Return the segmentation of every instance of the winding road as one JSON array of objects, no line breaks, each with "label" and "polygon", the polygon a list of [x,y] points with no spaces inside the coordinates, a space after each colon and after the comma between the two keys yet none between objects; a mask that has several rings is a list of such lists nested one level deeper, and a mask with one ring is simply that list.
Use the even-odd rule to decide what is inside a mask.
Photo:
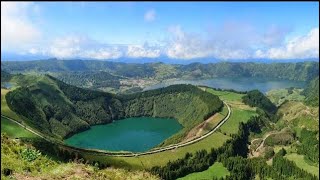
[{"label": "winding road", "polygon": [[[89,149],[79,148],[55,142],[56,143],[62,146],[73,149],[79,151],[84,151],[94,153],[101,153],[109,156],[122,157],[132,157],[144,155],[153,154],[178,148],[193,144],[194,143],[198,142],[214,133],[217,129],[221,127],[229,118],[231,114],[231,109],[227,103],[223,102],[226,106],[228,109],[228,113],[226,117],[215,126],[212,130],[201,136],[192,140],[186,142],[174,144],[165,147],[155,148],[151,150],[146,152],[136,153],[130,152],[116,153],[108,152],[100,150]],[[50,142],[52,142],[52,141],[35,131],[29,128],[13,119],[2,114],[0,116],[6,118],[24,128],[34,134]]]}]

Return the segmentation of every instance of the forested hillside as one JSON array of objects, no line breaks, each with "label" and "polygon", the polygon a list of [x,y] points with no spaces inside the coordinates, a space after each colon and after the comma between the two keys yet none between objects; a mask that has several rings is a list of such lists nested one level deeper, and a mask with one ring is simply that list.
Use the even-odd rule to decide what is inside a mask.
[{"label": "forested hillside", "polygon": [[315,106],[319,106],[319,76],[315,78],[308,84],[308,85],[306,89],[301,93],[306,96],[306,103],[309,105]]},{"label": "forested hillside", "polygon": [[159,79],[176,78],[202,78],[225,77],[256,77],[293,80],[306,81],[310,80],[318,76],[319,70],[319,62],[280,63],[237,63],[227,62],[203,64],[199,63],[194,63],[186,65],[173,65],[158,63],[135,64],[105,61],[83,60],[40,60],[38,61],[32,61],[16,62],[12,61],[2,62],[1,68],[9,72],[31,72],[46,73],[50,72],[55,73],[59,72],[80,71],[104,71],[126,77],[137,77],[141,78],[150,77]]},{"label": "forested hillside", "polygon": [[89,87],[93,89],[98,89],[104,87],[109,87],[118,89],[120,85],[120,79],[124,79],[123,77],[115,76],[107,72],[102,71],[92,72],[93,71],[86,72],[82,72],[77,71],[73,72],[67,72],[53,73],[53,77],[54,76],[60,80],[68,84],[73,85],[80,87]]},{"label": "forested hillside", "polygon": [[41,76],[34,76],[26,75],[24,79],[33,79],[34,83],[28,83],[28,86],[22,86],[8,93],[6,97],[8,105],[12,110],[25,117],[26,122],[30,125],[43,133],[60,138],[65,138],[77,132],[90,128],[91,125],[109,123],[115,120],[131,117],[147,116],[160,117],[171,117],[177,119],[184,127],[180,132],[166,142],[176,142],[180,140],[190,128],[204,120],[216,112],[220,111],[223,106],[222,102],[218,97],[191,85],[175,85],[165,88],[128,95],[114,95],[114,94],[84,89],[69,85],[49,75]]},{"label": "forested hillside", "polygon": [[257,90],[248,91],[246,95],[242,97],[243,102],[248,105],[252,107],[258,107],[262,109],[263,110],[268,113],[273,114],[277,111],[277,108],[264,94]]}]

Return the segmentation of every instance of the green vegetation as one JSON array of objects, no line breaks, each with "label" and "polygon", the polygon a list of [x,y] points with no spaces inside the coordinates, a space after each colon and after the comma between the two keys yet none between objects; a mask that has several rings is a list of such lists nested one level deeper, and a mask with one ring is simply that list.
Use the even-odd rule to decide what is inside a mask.
[{"label": "green vegetation", "polygon": [[288,101],[296,101],[301,102],[305,100],[305,98],[302,94],[301,96],[302,89],[291,88],[288,88],[284,89],[278,89],[272,90],[268,92],[267,91],[267,96],[273,104],[279,106],[285,102]]},{"label": "green vegetation", "polygon": [[250,118],[252,116],[256,115],[256,112],[248,110],[236,109],[232,109],[232,114],[228,121],[220,128],[222,133],[226,134],[227,135],[236,134],[238,130],[239,124],[239,123],[243,122],[243,123],[247,122]]},{"label": "green vegetation", "polygon": [[1,132],[5,132],[9,137],[15,138],[26,137],[30,138],[37,137],[37,136],[30,132],[25,129],[17,124],[7,119],[8,118],[1,117]]},{"label": "green vegetation", "polygon": [[130,171],[122,169],[108,168],[100,168],[98,163],[93,164],[95,165],[84,164],[83,159],[70,159],[70,162],[64,162],[53,160],[51,157],[41,153],[37,150],[30,144],[24,142],[20,140],[14,140],[3,134],[1,134],[1,179],[71,179],[118,179],[116,180],[125,179],[137,180],[146,179],[159,179],[158,177],[144,171]]},{"label": "green vegetation", "polygon": [[282,79],[306,81],[310,80],[318,76],[319,70],[319,62],[280,63],[273,63],[269,64],[263,63],[239,63],[225,62],[204,64],[198,63],[194,63],[186,65],[169,65],[161,63],[151,63],[139,64],[104,61],[96,61],[92,60],[88,61],[82,60],[42,60],[40,61],[11,61],[2,62],[1,70],[6,70],[7,72],[24,73],[22,72],[55,73],[60,72],[81,71],[79,72],[89,71],[93,72],[102,71],[125,77],[150,78],[162,79],[171,78],[203,78],[226,77],[254,77],[274,79]]},{"label": "green vegetation", "polygon": [[284,157],[291,161],[295,162],[296,166],[312,174],[315,174],[318,178],[319,176],[319,165],[317,164],[316,166],[312,165],[311,165],[305,160],[303,155],[299,155],[296,153],[289,153],[291,154],[286,154]]},{"label": "green vegetation", "polygon": [[213,178],[218,178],[216,179],[224,178],[231,173],[225,168],[221,162],[216,162],[206,170],[201,172],[193,173],[181,178],[178,178],[178,180],[194,180],[198,179],[205,180],[210,180]]},{"label": "green vegetation", "polygon": [[4,85],[3,83],[10,81],[10,80],[12,76],[11,74],[5,71],[1,70],[1,87],[5,86]]},{"label": "green vegetation", "polygon": [[238,134],[234,135],[232,139],[226,141],[223,146],[222,146],[217,149],[212,148],[208,153],[205,149],[196,152],[195,154],[187,153],[184,158],[175,161],[171,161],[165,166],[160,167],[156,166],[151,169],[151,172],[158,174],[161,178],[171,180],[169,179],[174,179],[185,176],[191,172],[196,172],[203,171],[207,169],[216,161],[223,161],[227,158],[233,156],[239,156],[246,157],[248,150],[247,145],[249,132],[249,128],[246,124],[240,123],[239,130]]},{"label": "green vegetation", "polygon": [[292,130],[288,128],[286,128],[281,131],[281,132],[270,134],[265,140],[265,145],[271,146],[278,145],[287,145],[292,143],[295,137],[294,132],[292,132]]},{"label": "green vegetation", "polygon": [[7,102],[5,97],[6,95],[9,91],[9,90],[1,88],[1,114],[2,114],[6,116],[10,117],[14,119],[18,119],[17,120],[19,119],[19,116],[8,107]]},{"label": "green vegetation", "polygon": [[135,157],[111,157],[100,155],[95,155],[87,153],[82,153],[82,155],[85,159],[89,159],[101,162],[102,163],[111,165],[117,167],[124,167],[130,169],[150,169],[155,166],[162,166],[166,165],[169,161],[173,161],[184,157],[186,153],[194,153],[205,148],[208,152],[212,148],[217,148],[222,146],[230,137],[222,134],[222,133],[217,132],[204,139],[196,143],[187,146],[172,150],[146,155]]},{"label": "green vegetation", "polygon": [[310,131],[304,128],[303,130],[302,128],[301,134],[299,140],[301,143],[300,147],[299,145],[298,148],[298,154],[302,154],[305,155],[305,158],[315,163],[318,162],[319,162],[319,141],[317,138],[317,136],[318,132],[314,131]]},{"label": "green vegetation", "polygon": [[216,95],[219,96],[220,99],[228,102],[229,101],[241,101],[242,97],[246,94],[241,94],[234,92],[227,91],[221,90],[215,90],[212,88],[203,87],[206,91]]},{"label": "green vegetation", "polygon": [[306,104],[308,105],[315,106],[319,106],[319,76],[315,78],[311,81],[310,82],[307,87],[302,93],[302,94],[306,96]]},{"label": "green vegetation", "polygon": [[263,110],[268,113],[273,114],[277,111],[277,108],[264,94],[257,90],[253,90],[251,91],[250,91],[246,94],[247,95],[242,97],[244,103],[249,105],[249,106],[253,107],[253,106],[261,108]]},{"label": "green vegetation", "polygon": [[116,89],[119,89],[120,85],[120,79],[124,79],[122,77],[116,76],[113,75],[107,72],[102,71],[94,72],[88,71],[90,72],[84,71],[86,72],[79,72],[75,71],[77,72],[71,72],[51,73],[51,74],[58,79],[68,84],[80,87],[86,88],[97,89],[101,88],[108,87]]},{"label": "green vegetation", "polygon": [[275,156],[273,159],[272,166],[277,170],[281,172],[283,176],[288,176],[286,177],[294,176],[297,178],[314,179],[318,179],[314,176],[313,176],[305,171],[296,166],[296,164],[295,163],[284,158],[284,156],[286,153],[287,152],[283,149],[281,149]]},{"label": "green vegetation", "polygon": [[[27,86],[23,86],[9,92],[5,97],[11,110],[25,117],[25,122],[30,126],[45,134],[61,139],[83,130],[90,128],[90,125],[109,123],[115,120],[131,117],[139,117],[143,116],[156,117],[169,117],[177,119],[184,127],[181,131],[165,141],[162,145],[165,145],[178,142],[183,138],[189,130],[206,119],[222,109],[223,105],[222,101],[216,96],[203,91],[196,87],[191,85],[175,85],[160,89],[127,95],[117,95],[80,88],[66,84],[51,76],[39,76],[34,78],[35,80]],[[24,77],[27,82],[31,78]]]}]

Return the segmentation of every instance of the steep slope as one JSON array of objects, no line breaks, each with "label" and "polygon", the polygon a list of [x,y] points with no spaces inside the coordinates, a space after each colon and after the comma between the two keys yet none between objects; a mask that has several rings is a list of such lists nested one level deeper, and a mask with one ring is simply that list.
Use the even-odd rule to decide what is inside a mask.
[{"label": "steep slope", "polygon": [[131,117],[149,116],[158,117],[171,117],[176,119],[185,127],[177,134],[171,138],[173,143],[179,141],[185,134],[190,129],[204,120],[208,117],[221,110],[223,103],[217,96],[207,93],[192,85],[175,85],[165,88],[128,95],[116,95],[108,93],[84,89],[69,85],[53,77],[47,75],[45,76],[38,76],[34,82],[16,89],[10,92],[5,96],[9,107],[18,114],[23,116],[29,125],[44,133],[61,139],[83,130],[90,128],[91,125],[109,123],[115,120]]},{"label": "steep slope", "polygon": [[113,168],[106,168],[100,167],[98,163],[91,164],[84,164],[82,159],[70,159],[70,162],[59,161],[53,160],[57,157],[52,157],[42,153],[30,144],[22,141],[23,140],[15,140],[1,133],[1,179],[28,179],[30,180],[47,179],[119,179],[137,180],[146,179],[155,180],[160,178],[145,171],[137,171]]}]

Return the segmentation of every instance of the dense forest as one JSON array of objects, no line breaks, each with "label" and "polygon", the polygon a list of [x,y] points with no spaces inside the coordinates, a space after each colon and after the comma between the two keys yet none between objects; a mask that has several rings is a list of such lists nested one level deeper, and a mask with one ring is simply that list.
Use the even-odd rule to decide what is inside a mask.
[{"label": "dense forest", "polygon": [[[28,61],[20,62],[11,61],[2,62],[1,66],[2,70],[5,70],[11,73],[24,72],[52,73],[76,71],[104,71],[125,77],[142,78],[147,78],[149,77],[158,79],[179,78],[202,78],[225,77],[256,77],[278,79],[283,79],[304,81],[308,81],[318,76],[319,70],[319,62],[280,63],[239,63],[227,62],[203,64],[199,63],[193,63],[186,65],[155,63],[136,64],[132,63],[126,63],[105,61],[83,60],[40,60],[38,61]],[[164,74],[160,72],[167,72]]]},{"label": "dense forest", "polygon": [[223,107],[222,101],[216,96],[191,85],[174,85],[164,88],[127,95],[119,95],[80,88],[65,83],[49,75],[34,77],[27,74],[26,79],[34,78],[34,82],[11,91],[6,96],[7,104],[12,110],[25,117],[26,122],[31,126],[46,134],[60,138],[65,138],[79,131],[90,128],[91,125],[109,123],[115,120],[131,117],[149,116],[156,117],[169,117],[177,119],[184,127],[181,131],[174,136],[168,139],[165,143],[170,143],[179,141],[190,129],[218,111]]},{"label": "dense forest", "polygon": [[258,90],[254,90],[247,92],[247,94],[246,95],[242,97],[243,102],[248,105],[252,107],[258,107],[265,111],[266,112],[270,114],[275,114],[276,110],[277,112],[277,107],[262,93]]},{"label": "dense forest", "polygon": [[82,72],[77,71],[73,72],[66,72],[54,73],[51,75],[62,81],[68,84],[80,87],[89,87],[93,89],[97,89],[105,87],[109,87],[118,89],[120,85],[120,81],[119,80],[124,78],[117,76],[115,76],[107,72],[101,71],[96,72],[88,71]]},{"label": "dense forest", "polygon": [[306,96],[306,104],[313,106],[319,106],[319,76],[318,76],[312,80],[308,85],[306,89],[301,93]]}]

